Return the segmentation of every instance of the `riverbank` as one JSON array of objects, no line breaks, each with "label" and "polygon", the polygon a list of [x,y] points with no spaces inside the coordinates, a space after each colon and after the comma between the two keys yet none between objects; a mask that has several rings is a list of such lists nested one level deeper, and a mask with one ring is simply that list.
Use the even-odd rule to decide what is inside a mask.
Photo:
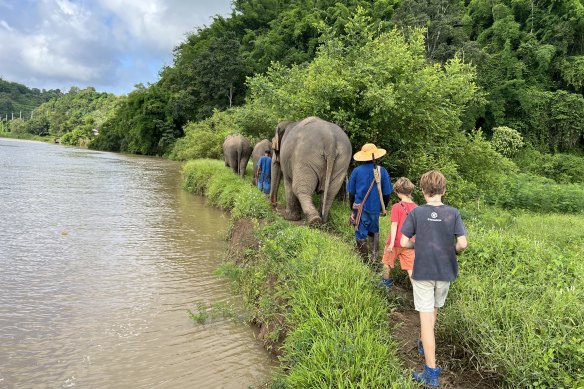
[{"label": "riverbank", "polygon": [[53,138],[49,136],[42,136],[34,135],[26,133],[22,134],[17,134],[10,132],[6,132],[0,131],[0,138],[18,139],[21,140],[31,140],[35,141],[52,142]]},{"label": "riverbank", "polygon": [[[376,277],[361,264],[352,247],[352,233],[346,226],[347,210],[342,204],[335,204],[325,231],[296,225],[282,220],[270,207],[264,196],[246,181],[238,179],[219,161],[200,161],[187,162],[183,170],[185,189],[207,195],[212,204],[230,209],[235,222],[232,236],[242,229],[237,220],[250,219],[244,230],[249,232],[253,228],[253,239],[249,236],[243,238],[251,246],[241,248],[237,261],[227,262],[221,272],[234,280],[250,311],[251,321],[261,326],[268,347],[274,347],[281,356],[282,372],[275,380],[291,387],[411,387],[408,366],[423,364],[408,348],[417,329],[405,333],[400,329],[416,325],[406,296],[410,293],[405,276],[400,285],[407,293],[392,292],[388,295],[378,287]],[[485,386],[493,384],[502,387],[553,387],[576,388],[584,384],[584,329],[581,325],[584,313],[582,249],[578,238],[584,230],[584,222],[575,216],[555,214],[540,215],[523,211],[504,211],[497,208],[462,209],[469,232],[470,247],[460,258],[460,278],[453,285],[448,305],[440,312],[437,334],[439,342],[439,362],[445,370],[460,376],[469,373],[467,387],[477,387],[477,380],[486,377]],[[385,217],[381,223],[382,241],[388,232],[388,222]],[[449,380],[442,385],[448,388],[463,387]]]}]

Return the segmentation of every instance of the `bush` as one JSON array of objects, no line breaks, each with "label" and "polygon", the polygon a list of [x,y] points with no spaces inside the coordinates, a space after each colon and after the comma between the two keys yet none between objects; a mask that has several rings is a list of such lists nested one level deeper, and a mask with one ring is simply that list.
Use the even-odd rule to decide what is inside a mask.
[{"label": "bush", "polygon": [[569,184],[561,185],[557,184],[552,180],[529,174],[518,174],[510,177],[507,192],[499,200],[500,204],[506,208],[510,209],[517,208],[530,210],[538,212],[553,212],[580,213],[584,212],[584,186],[580,184]]},{"label": "bush", "polygon": [[206,158],[222,159],[223,155],[222,146],[226,136],[234,133],[241,132],[241,128],[236,122],[232,114],[225,111],[223,112],[215,111],[211,117],[200,122],[190,122],[184,127],[185,136],[177,140],[168,156],[170,159],[179,160],[184,160]]},{"label": "bush", "polygon": [[524,145],[522,136],[519,132],[511,128],[503,126],[493,128],[493,134],[491,142],[496,151],[507,157],[512,157],[517,154],[520,149]]},{"label": "bush", "polygon": [[551,179],[560,184],[579,183],[584,183],[584,158],[580,156],[562,153],[552,154],[545,154],[531,147],[527,147],[517,154],[514,158],[515,163],[524,171],[530,173],[543,176]]}]

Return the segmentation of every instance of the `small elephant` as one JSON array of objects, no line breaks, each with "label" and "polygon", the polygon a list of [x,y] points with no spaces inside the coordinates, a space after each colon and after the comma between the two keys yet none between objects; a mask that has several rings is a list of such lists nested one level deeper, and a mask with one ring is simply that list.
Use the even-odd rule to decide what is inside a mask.
[{"label": "small elephant", "polygon": [[257,168],[257,163],[260,157],[264,155],[266,150],[271,152],[272,148],[272,145],[270,141],[265,139],[256,144],[254,148],[251,156],[253,163],[253,171],[254,175],[252,181],[254,186],[257,184],[256,179],[257,179],[255,175]]},{"label": "small elephant", "polygon": [[252,152],[252,148],[250,142],[241,135],[237,134],[227,136],[223,144],[223,150],[225,165],[231,168],[234,172],[242,177],[244,177],[247,164]]},{"label": "small elephant", "polygon": [[[349,138],[339,126],[316,117],[309,117],[299,122],[282,122],[278,124],[272,147],[273,151],[271,174],[271,185],[270,197],[272,204],[276,206],[278,188],[281,174],[284,178],[287,207],[283,217],[289,220],[300,220],[300,209],[305,214],[309,224],[314,224],[326,222],[330,208],[334,199],[345,179],[352,155],[352,148]],[[312,199],[312,195],[315,191],[321,194],[320,210],[315,209]]]}]

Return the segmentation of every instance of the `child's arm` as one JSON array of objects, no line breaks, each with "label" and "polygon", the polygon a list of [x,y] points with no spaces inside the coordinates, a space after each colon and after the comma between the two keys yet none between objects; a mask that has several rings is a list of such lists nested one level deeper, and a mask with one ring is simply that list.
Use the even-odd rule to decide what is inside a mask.
[{"label": "child's arm", "polygon": [[410,238],[405,235],[403,235],[403,229],[402,231],[402,236],[400,242],[401,247],[408,248],[414,248],[414,242],[411,241]]},{"label": "child's arm", "polygon": [[395,240],[397,232],[397,222],[393,222],[391,223],[390,236],[387,242],[387,244],[385,250],[387,252],[389,252],[393,250],[395,244]]},{"label": "child's arm", "polygon": [[459,253],[466,249],[468,244],[466,236],[462,235],[463,236],[458,236],[456,241],[455,248],[456,252]]}]

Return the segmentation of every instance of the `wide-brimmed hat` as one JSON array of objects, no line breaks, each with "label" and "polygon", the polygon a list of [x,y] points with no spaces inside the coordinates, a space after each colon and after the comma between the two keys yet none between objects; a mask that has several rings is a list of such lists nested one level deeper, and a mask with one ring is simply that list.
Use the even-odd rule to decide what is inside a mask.
[{"label": "wide-brimmed hat", "polygon": [[372,158],[378,159],[386,154],[386,149],[377,148],[373,143],[368,143],[363,145],[360,151],[354,154],[353,158],[357,161],[370,161],[374,159]]}]

